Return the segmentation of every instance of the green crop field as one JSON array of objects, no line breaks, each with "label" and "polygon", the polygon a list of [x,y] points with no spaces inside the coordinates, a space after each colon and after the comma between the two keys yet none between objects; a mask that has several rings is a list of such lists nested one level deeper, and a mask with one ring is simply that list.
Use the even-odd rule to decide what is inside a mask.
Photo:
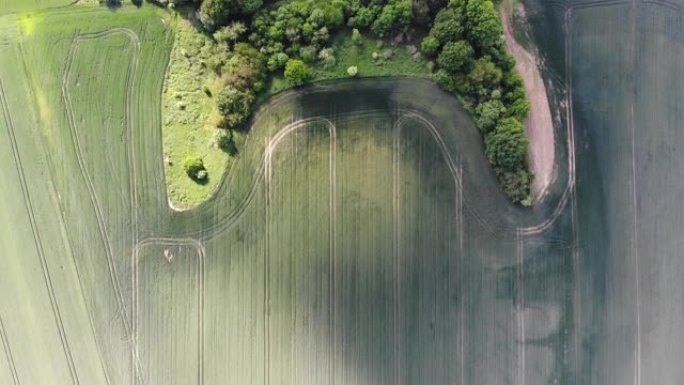
[{"label": "green crop field", "polygon": [[0,202],[0,384],[516,384],[677,384],[683,373],[677,359],[684,353],[680,243],[683,216],[680,212],[682,116],[684,50],[680,7],[662,2],[555,3],[529,1],[529,19],[546,60],[545,72],[556,117],[556,178],[545,201],[528,210],[509,204],[484,156],[480,134],[458,102],[427,80],[381,78],[329,82],[275,96],[258,110],[241,151],[211,197],[196,208],[178,213],[168,206],[161,113],[163,82],[173,42],[169,13],[149,5],[111,10],[94,5],[52,6],[60,2],[3,1],[0,18]]}]

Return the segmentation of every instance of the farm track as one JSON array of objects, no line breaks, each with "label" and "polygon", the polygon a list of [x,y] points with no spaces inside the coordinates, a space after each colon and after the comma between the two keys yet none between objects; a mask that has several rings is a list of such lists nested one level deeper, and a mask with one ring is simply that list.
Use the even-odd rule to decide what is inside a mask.
[{"label": "farm track", "polygon": [[[265,212],[266,224],[266,242],[264,278],[265,291],[264,306],[264,320],[265,380],[266,385],[270,384],[270,328],[269,324],[270,292],[270,251],[271,247],[270,212],[270,204],[272,169],[272,159],[273,153],[282,139],[299,129],[313,123],[323,123],[328,127],[329,143],[329,209],[330,213],[329,226],[329,272],[330,276],[328,285],[330,303],[329,316],[329,325],[332,337],[329,336],[329,378],[334,384],[334,372],[332,355],[334,343],[333,327],[334,323],[334,287],[333,283],[334,271],[334,262],[336,258],[335,234],[336,230],[336,163],[337,131],[336,126],[327,118],[312,118],[292,123],[279,131],[268,140],[265,147],[263,164],[265,171],[265,192],[266,208]],[[254,179],[257,184],[262,175],[256,175]],[[260,165],[259,170],[263,169]]]},{"label": "farm track", "polygon": [[[629,121],[631,137],[631,164],[633,213],[633,245],[632,250],[634,259],[635,271],[635,283],[636,323],[636,348],[635,385],[641,385],[641,365],[642,361],[641,352],[641,323],[640,312],[641,308],[640,297],[639,256],[638,233],[638,204],[636,186],[637,182],[636,169],[635,130],[635,118],[634,113],[637,92],[635,79],[631,77],[631,92],[629,92]],[[630,60],[629,65],[630,69],[629,73],[635,73],[637,57],[636,46],[637,42],[636,23],[638,9],[637,0],[632,0],[630,11],[630,39],[629,50]]]},{"label": "farm track", "polygon": [[[460,262],[463,255],[463,233],[464,229],[463,212],[464,205],[471,210],[476,217],[481,219],[482,223],[487,224],[486,220],[478,216],[475,209],[471,209],[464,201],[463,192],[462,167],[456,165],[443,139],[434,125],[416,111],[401,109],[397,109],[398,114],[392,130],[393,144],[392,170],[393,174],[393,241],[394,265],[394,279],[395,285],[394,289],[395,303],[394,314],[395,318],[394,335],[395,352],[403,351],[399,336],[401,299],[399,294],[401,285],[399,279],[401,275],[399,268],[401,257],[399,220],[401,208],[400,203],[399,166],[401,135],[406,120],[413,120],[421,123],[421,126],[425,127],[438,145],[452,177],[456,194],[456,207],[455,218],[458,229],[458,240],[459,256],[458,271],[461,272],[461,266]],[[462,298],[459,298],[459,346],[460,356],[459,363],[461,384],[465,384],[464,373],[464,304]],[[394,383],[399,385],[403,383],[401,372],[402,364],[398,354],[395,356]],[[463,293],[462,289],[459,283],[459,296]]]},{"label": "farm track", "polygon": [[15,364],[9,341],[6,332],[3,320],[0,315],[0,342],[2,343],[4,351],[8,366],[11,372],[14,385],[20,385],[20,383]]},{"label": "farm track", "polygon": [[28,216],[35,247],[40,259],[43,279],[47,289],[53,315],[59,334],[62,347],[69,370],[71,378],[73,384],[80,384],[76,370],[70,346],[66,335],[59,305],[57,301],[51,276],[37,224],[23,164],[20,156],[14,128],[5,96],[4,87],[0,79],[0,107],[2,111],[8,136],[9,137],[16,170],[18,175],[24,203]]},{"label": "farm track", "polygon": [[393,190],[393,250],[394,296],[395,300],[394,309],[394,328],[393,332],[395,351],[394,374],[394,379],[393,383],[397,385],[401,385],[401,374],[400,376],[401,360],[398,352],[402,351],[399,335],[399,330],[401,326],[399,323],[399,315],[401,306],[399,298],[400,285],[399,280],[400,273],[399,270],[399,262],[401,257],[399,247],[399,221],[398,221],[400,209],[399,205],[400,201],[399,194],[400,194],[399,179],[398,175],[400,146],[400,138],[401,122],[398,118],[394,125],[392,132],[393,145],[392,158]]},{"label": "farm track", "polygon": [[[67,57],[67,62],[62,80],[62,97],[67,112],[70,134],[75,150],[81,175],[88,190],[91,202],[98,224],[98,230],[104,243],[111,283],[118,301],[121,321],[123,326],[126,340],[130,340],[132,335],[131,328],[114,259],[112,242],[107,230],[102,208],[98,200],[94,185],[86,164],[84,153],[78,134],[75,116],[68,88],[74,57],[82,41],[96,39],[120,33],[129,38],[134,47],[132,59],[129,66],[126,82],[126,90],[125,113],[127,141],[127,158],[129,166],[129,171],[132,175],[129,179],[129,198],[131,205],[133,223],[131,227],[134,245],[138,237],[137,190],[135,172],[135,151],[131,150],[132,144],[133,126],[132,118],[133,86],[137,72],[140,54],[140,39],[135,32],[127,28],[113,28],[107,30],[84,34],[76,33]],[[138,357],[133,353],[134,383],[142,380],[142,369]],[[135,347],[136,341],[132,340],[132,352],[138,351]]]},{"label": "farm track", "polygon": [[[204,246],[199,240],[191,238],[181,238],[149,237],[137,243],[133,250],[132,257],[133,277],[134,281],[133,286],[133,298],[134,302],[133,311],[133,317],[135,324],[133,339],[135,342],[134,346],[136,359],[139,361],[138,330],[137,326],[139,323],[139,279],[138,271],[139,255],[140,249],[147,246],[192,246],[196,251],[198,259],[198,345],[198,385],[204,385],[204,352],[205,326],[204,285],[206,250]],[[140,373],[140,381],[143,381],[142,370]]]}]

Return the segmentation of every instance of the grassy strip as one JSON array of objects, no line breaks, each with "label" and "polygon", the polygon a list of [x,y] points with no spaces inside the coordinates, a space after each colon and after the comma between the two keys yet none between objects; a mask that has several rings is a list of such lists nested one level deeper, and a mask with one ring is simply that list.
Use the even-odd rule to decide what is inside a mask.
[{"label": "grassy strip", "polygon": [[[221,88],[218,77],[204,65],[216,48],[211,39],[197,31],[188,20],[176,14],[173,24],[175,39],[166,76],[162,99],[164,157],[169,198],[174,207],[181,209],[192,207],[204,201],[215,191],[225,170],[231,167],[235,159],[219,148],[214,141],[217,123],[220,118],[213,97]],[[201,157],[209,176],[204,182],[198,183],[187,176],[183,166],[183,158],[192,155]],[[240,133],[235,133],[235,141],[240,144],[244,139]]]}]

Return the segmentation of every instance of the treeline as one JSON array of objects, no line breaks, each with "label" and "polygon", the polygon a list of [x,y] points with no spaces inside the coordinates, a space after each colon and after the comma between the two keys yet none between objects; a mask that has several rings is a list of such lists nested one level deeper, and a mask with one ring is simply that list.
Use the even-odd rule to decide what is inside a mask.
[{"label": "treeline", "polygon": [[[300,86],[311,79],[311,66],[316,63],[325,68],[335,64],[335,52],[329,45],[330,37],[344,28],[351,28],[356,37],[361,33],[384,37],[399,32],[407,32],[411,26],[430,33],[421,41],[421,53],[435,61],[434,79],[440,87],[458,96],[472,115],[483,135],[486,154],[506,194],[515,202],[529,205],[532,176],[527,162],[528,146],[523,124],[529,109],[521,78],[514,70],[515,60],[506,53],[501,20],[491,0],[405,0],[295,0],[264,5],[263,0],[156,0],[163,5],[195,4],[202,27],[223,48],[207,62],[207,66],[222,78],[223,88],[215,97],[218,109],[223,117],[220,127],[226,130],[240,129],[251,114],[257,94],[263,90],[269,73],[282,73],[291,85]],[[349,76],[357,72],[350,69]]]},{"label": "treeline", "polygon": [[533,178],[528,165],[528,141],[524,131],[523,122],[529,112],[529,103],[526,97],[522,80],[514,68],[516,60],[506,53],[501,20],[491,0],[450,0],[446,7],[440,10],[436,15],[428,35],[421,41],[421,51],[428,56],[436,59],[438,68],[433,77],[439,86],[459,96],[473,116],[476,124],[483,134],[486,154],[503,188],[513,201],[527,205],[531,203],[530,188]]}]

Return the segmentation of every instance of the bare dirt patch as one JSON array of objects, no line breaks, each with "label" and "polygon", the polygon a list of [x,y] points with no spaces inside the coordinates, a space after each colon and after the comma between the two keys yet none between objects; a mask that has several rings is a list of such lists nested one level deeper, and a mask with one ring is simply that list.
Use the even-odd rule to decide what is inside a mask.
[{"label": "bare dirt patch", "polygon": [[525,124],[525,130],[530,142],[530,152],[529,156],[531,168],[535,175],[533,190],[537,200],[542,199],[546,193],[553,176],[555,154],[553,122],[545,86],[539,70],[540,62],[537,55],[524,47],[515,39],[512,18],[515,11],[524,18],[524,10],[521,4],[515,4],[513,0],[505,0],[500,7],[507,51],[516,58],[516,69],[523,79],[525,88],[530,104],[530,111]]}]

